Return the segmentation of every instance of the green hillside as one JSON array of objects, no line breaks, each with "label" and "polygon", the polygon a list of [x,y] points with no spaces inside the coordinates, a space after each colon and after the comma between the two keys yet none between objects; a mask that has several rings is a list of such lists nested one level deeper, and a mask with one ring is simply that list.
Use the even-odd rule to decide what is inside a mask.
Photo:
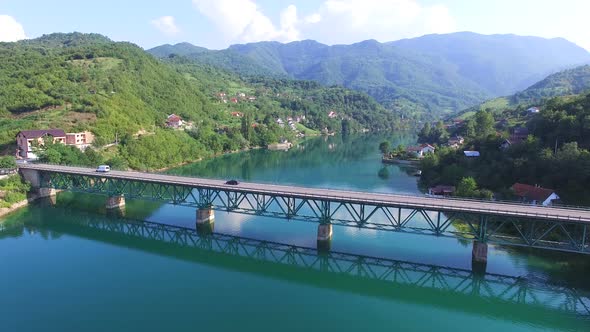
[{"label": "green hillside", "polygon": [[517,93],[510,97],[511,104],[518,104],[524,102],[530,103],[534,102],[538,102],[544,99],[560,96],[579,94],[590,90],[590,64],[572,69],[559,72],[549,76],[541,81],[535,84],[523,91]]},{"label": "green hillside", "polygon": [[[196,86],[207,95],[214,96],[222,92],[227,96],[221,99],[216,97],[214,101],[219,109],[231,112],[240,112],[251,116],[252,120],[259,123],[268,122],[269,118],[275,120],[280,118],[284,120],[290,117],[305,116],[304,125],[314,130],[321,130],[325,128],[340,132],[344,120],[347,131],[352,132],[367,129],[372,131],[383,130],[392,130],[401,126],[398,116],[392,112],[385,109],[366,94],[337,86],[325,87],[313,81],[302,81],[262,76],[249,76],[243,78],[232,72],[223,70],[213,66],[205,65],[188,58],[173,56],[162,60],[183,74]],[[242,97],[238,97],[241,93],[256,99],[246,102],[241,102]],[[241,101],[235,104],[231,102],[231,98],[236,98]],[[336,117],[330,118],[328,114],[332,111],[336,113]],[[222,100],[230,101],[225,104]]]},{"label": "green hillside", "polygon": [[488,100],[476,106],[464,110],[455,115],[455,117],[465,119],[473,115],[479,110],[489,110],[495,113],[503,113],[505,117],[513,118],[520,114],[526,114],[526,109],[533,106],[538,106],[550,98],[571,95],[576,95],[590,90],[590,65],[585,65],[553,74],[522,91],[510,96],[496,98]]},{"label": "green hillside", "polygon": [[[548,39],[507,35],[496,35],[488,36],[471,33],[458,33],[445,35],[434,35],[388,43],[381,43],[371,40],[349,45],[338,45],[330,46],[309,40],[284,44],[276,42],[261,42],[242,45],[234,45],[225,50],[193,53],[186,55],[195,61],[234,71],[241,75],[260,75],[286,77],[315,81],[327,86],[339,85],[369,94],[387,108],[398,111],[407,118],[418,114],[426,119],[456,112],[495,96],[513,93],[530,85],[547,75],[572,66],[590,62],[590,53],[572,43],[562,39]],[[186,48],[184,44],[177,48],[165,48],[170,54],[184,54]],[[160,57],[164,55],[160,47],[149,51]]]},{"label": "green hillside", "polygon": [[[0,43],[0,149],[6,154],[13,154],[15,150],[14,136],[21,129],[61,128],[67,131],[91,130],[96,136],[95,146],[99,148],[117,140],[117,146],[82,155],[78,151],[56,146],[48,161],[66,163],[96,163],[110,158],[112,163],[139,169],[166,167],[206,157],[216,153],[272,143],[282,138],[293,139],[295,132],[289,128],[275,124],[276,117],[309,113],[308,121],[301,124],[318,130],[327,127],[331,130],[342,131],[344,122],[346,130],[377,129],[394,129],[396,119],[368,97],[342,88],[335,92],[316,85],[286,81],[282,83],[286,90],[298,91],[292,95],[281,93],[254,101],[241,98],[239,103],[222,103],[215,95],[219,91],[256,97],[265,84],[242,81],[237,75],[206,66],[189,66],[179,59],[158,60],[135,45],[128,43],[112,42],[106,37],[94,34],[48,34],[40,38],[13,43]],[[168,114],[178,114],[191,125],[183,130],[169,130],[164,125]],[[336,110],[340,115],[336,118],[328,118],[326,110]],[[323,94],[333,94],[334,100],[317,98]],[[232,116],[232,112],[242,112],[245,117]],[[303,107],[295,101],[305,98]]]}]

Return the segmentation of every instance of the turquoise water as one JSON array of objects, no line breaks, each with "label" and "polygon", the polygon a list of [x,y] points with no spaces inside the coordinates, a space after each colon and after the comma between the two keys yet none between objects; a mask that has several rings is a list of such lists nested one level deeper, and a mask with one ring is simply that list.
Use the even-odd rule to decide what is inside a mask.
[{"label": "turquoise water", "polygon": [[[471,244],[452,239],[335,227],[332,244],[333,258],[314,252],[317,224],[219,212],[215,216],[215,235],[201,238],[194,229],[195,211],[191,208],[128,200],[124,219],[105,215],[103,207],[104,197],[59,194],[56,205],[40,203],[9,216],[0,227],[0,317],[3,331],[160,331],[299,330],[438,331],[590,331],[589,313],[583,310],[584,301],[562,307],[559,298],[574,291],[584,295],[590,288],[590,282],[586,276],[590,262],[585,256],[552,253],[540,250],[519,250],[490,246],[486,277],[470,274]],[[384,137],[363,136],[310,140],[288,152],[259,150],[224,156],[170,171],[178,174],[250,181],[398,193],[419,194],[413,171],[387,166],[388,177],[378,175],[381,168],[377,146]],[[395,277],[379,267],[383,265],[398,266]],[[413,137],[392,137],[396,141],[409,144]],[[377,262],[364,256],[385,258]]]}]

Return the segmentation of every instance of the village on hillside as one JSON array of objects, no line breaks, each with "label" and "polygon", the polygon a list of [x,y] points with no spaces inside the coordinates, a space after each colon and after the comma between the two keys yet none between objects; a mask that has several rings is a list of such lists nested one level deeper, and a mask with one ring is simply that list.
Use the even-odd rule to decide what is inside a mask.
[{"label": "village on hillside", "polygon": [[[406,147],[400,146],[388,151],[386,147],[380,146],[383,153],[382,162],[385,164],[399,164],[419,168],[420,163],[427,155],[436,153],[437,147],[443,147],[455,150],[462,150],[462,155],[468,159],[476,159],[481,157],[481,152],[468,149],[465,148],[466,139],[458,133],[463,131],[466,121],[463,119],[454,119],[444,124],[444,130],[453,134],[443,142],[426,142],[419,145]],[[559,202],[560,198],[558,194],[552,189],[541,187],[535,184],[525,184],[516,182],[510,188],[513,196],[521,202],[539,205],[548,206]],[[508,120],[502,119],[494,123],[494,128],[500,128],[495,131],[496,137],[502,137],[503,133],[498,130],[508,130],[509,134],[508,137],[503,139],[497,148],[501,151],[505,151],[514,145],[518,145],[526,141],[530,134],[528,128],[520,125],[509,128]],[[427,195],[435,197],[448,197],[455,196],[457,189],[454,185],[440,184],[427,189]],[[530,118],[540,112],[540,107],[531,107],[526,110],[526,116]],[[422,170],[418,170],[413,173],[418,176],[422,175]],[[432,123],[430,127],[435,128],[439,123]]]}]

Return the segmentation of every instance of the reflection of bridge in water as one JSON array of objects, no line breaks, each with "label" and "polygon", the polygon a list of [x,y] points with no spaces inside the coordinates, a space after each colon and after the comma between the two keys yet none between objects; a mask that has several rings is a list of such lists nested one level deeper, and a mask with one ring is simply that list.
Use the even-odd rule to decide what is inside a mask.
[{"label": "reflection of bridge in water", "polygon": [[[50,230],[130,247],[214,265],[221,265],[230,269],[245,269],[251,272],[302,282],[318,283],[323,287],[343,287],[342,290],[415,302],[425,301],[432,305],[433,293],[438,293],[440,305],[449,308],[457,307],[461,310],[476,310],[505,318],[515,315],[523,315],[523,306],[536,309],[526,317],[513,317],[518,320],[534,319],[536,324],[545,317],[537,310],[547,310],[575,315],[590,316],[590,296],[569,288],[532,281],[522,278],[493,274],[478,274],[468,270],[445,267],[335,252],[319,252],[315,249],[221,234],[201,235],[194,229],[150,222],[134,221],[122,219],[110,220],[98,215],[86,214],[74,223],[44,223],[43,227]],[[154,249],[154,240],[167,248]],[[493,301],[502,305],[490,305]]]},{"label": "reflection of bridge in water", "polygon": [[488,243],[510,246],[521,246],[590,254],[590,210],[560,207],[550,208],[514,203],[445,199],[425,197],[285,186],[256,183],[242,183],[238,185],[229,185],[219,180],[134,172],[113,171],[108,173],[97,173],[94,169],[40,164],[23,164],[20,169],[21,174],[39,191],[54,194],[56,189],[107,195],[107,208],[119,208],[125,205],[125,198],[147,199],[197,208],[196,222],[203,225],[211,225],[214,220],[214,209],[258,216],[266,216],[314,222],[318,223],[318,246],[329,249],[332,238],[332,225],[455,238],[473,241],[473,265],[483,270],[487,259]]}]

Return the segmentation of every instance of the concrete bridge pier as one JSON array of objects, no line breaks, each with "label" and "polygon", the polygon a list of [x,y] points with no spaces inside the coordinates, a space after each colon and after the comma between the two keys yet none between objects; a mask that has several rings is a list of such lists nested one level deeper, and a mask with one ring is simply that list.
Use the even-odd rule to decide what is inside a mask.
[{"label": "concrete bridge pier", "polygon": [[57,195],[54,193],[49,195],[41,196],[37,195],[39,194],[34,194],[34,196],[28,197],[35,200],[39,206],[48,207],[54,207],[57,203]]},{"label": "concrete bridge pier", "polygon": [[331,248],[331,244],[332,240],[333,232],[332,224],[328,223],[326,223],[318,225],[317,240],[317,247],[318,251],[329,251]]},{"label": "concrete bridge pier", "polygon": [[475,274],[482,275],[486,273],[487,264],[488,248],[488,244],[483,242],[477,241],[473,241],[472,248],[472,270]]},{"label": "concrete bridge pier", "polygon": [[107,198],[106,205],[106,209],[109,210],[120,209],[124,209],[125,207],[125,199],[124,195],[113,195],[115,196],[110,196]]},{"label": "concrete bridge pier", "polygon": [[213,233],[214,229],[214,223],[215,217],[214,210],[210,207],[205,207],[199,208],[196,212],[196,224],[197,232],[202,235],[207,235]]}]

